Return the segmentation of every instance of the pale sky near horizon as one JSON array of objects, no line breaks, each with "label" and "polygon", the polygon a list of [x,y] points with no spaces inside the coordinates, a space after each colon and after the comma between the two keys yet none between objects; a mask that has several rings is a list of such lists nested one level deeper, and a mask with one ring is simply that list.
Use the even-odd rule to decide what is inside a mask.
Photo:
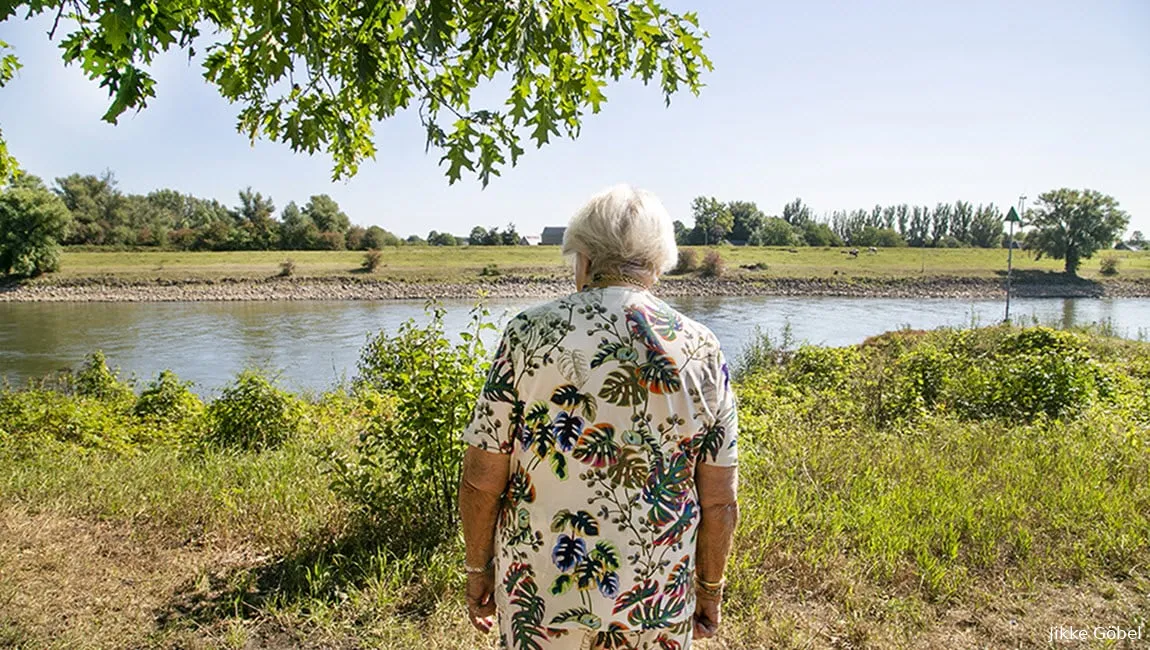
[{"label": "pale sky near horizon", "polygon": [[580,139],[533,149],[484,190],[473,177],[449,187],[436,152],[424,154],[422,130],[413,114],[402,115],[377,128],[379,154],[350,181],[332,183],[328,157],[292,153],[285,145],[263,141],[253,146],[233,129],[239,106],[230,106],[203,80],[200,66],[179,55],[166,56],[153,68],[158,96],[143,113],[124,116],[116,127],[100,121],[109,99],[75,67],[64,68],[56,45],[46,40],[49,18],[0,22],[0,40],[9,41],[24,64],[17,79],[0,91],[0,124],[12,152],[29,172],[46,178],[112,169],[125,192],[142,193],[166,187],[235,205],[237,191],[247,185],[274,198],[277,208],[322,192],[333,196],[354,222],[422,236],[432,229],[466,235],[473,225],[500,226],[514,221],[522,233],[537,233],[545,225],[561,225],[596,190],[625,181],[658,193],[674,217],[690,224],[690,200],[697,195],[755,201],[768,214],[779,214],[784,203],[799,196],[819,214],[892,203],[995,202],[1003,208],[1057,187],[1092,188],[1114,196],[1131,216],[1130,229],[1150,234],[1150,3],[1146,0],[975,0],[960,2],[811,0],[799,3],[744,2],[666,3],[675,10],[695,9],[711,37],[704,45],[715,65],[699,98],[680,93],[666,109],[658,89],[630,82],[609,88],[603,112],[586,118]]}]

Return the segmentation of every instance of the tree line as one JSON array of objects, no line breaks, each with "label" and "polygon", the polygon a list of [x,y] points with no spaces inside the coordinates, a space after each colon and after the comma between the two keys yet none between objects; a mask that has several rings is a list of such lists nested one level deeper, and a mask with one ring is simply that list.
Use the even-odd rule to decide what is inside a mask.
[{"label": "tree line", "polygon": [[[1003,211],[993,203],[975,205],[970,202],[938,203],[933,207],[902,204],[835,212],[821,219],[815,217],[811,209],[798,198],[784,206],[781,216],[768,216],[753,202],[739,200],[724,202],[712,197],[698,196],[692,202],[693,229],[674,221],[676,241],[682,245],[706,245],[724,242],[756,246],[948,247],[971,247],[992,248],[1006,245]],[[1064,260],[1066,273],[1076,274],[1082,260],[1091,257],[1097,250],[1112,247],[1123,233],[1130,220],[1114,198],[1093,190],[1076,190],[1064,188],[1043,193],[1020,219],[1028,229],[1018,232],[1017,240],[1040,256]],[[1135,231],[1128,243],[1142,246],[1142,232]]]},{"label": "tree line", "polygon": [[676,239],[680,244],[705,245],[727,241],[739,244],[766,246],[793,246],[960,247],[996,247],[1004,245],[1003,211],[994,204],[974,205],[970,202],[940,203],[934,207],[903,204],[836,212],[817,218],[810,207],[798,198],[783,207],[781,215],[769,217],[753,202],[739,200],[723,202],[713,197],[699,196],[692,201],[693,229],[675,221]]}]

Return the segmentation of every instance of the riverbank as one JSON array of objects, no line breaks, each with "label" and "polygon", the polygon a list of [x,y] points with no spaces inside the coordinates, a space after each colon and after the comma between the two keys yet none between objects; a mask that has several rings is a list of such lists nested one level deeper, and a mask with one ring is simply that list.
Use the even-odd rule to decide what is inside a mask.
[{"label": "riverbank", "polygon": [[[0,302],[186,302],[225,301],[372,300],[473,299],[483,293],[492,298],[549,298],[571,292],[571,281],[552,277],[508,275],[480,281],[456,282],[411,281],[351,276],[284,278],[155,279],[151,281],[110,277],[62,279],[49,282],[17,283],[0,286]],[[1001,278],[948,276],[902,277],[792,278],[757,277],[710,278],[669,276],[659,283],[655,293],[665,296],[815,296],[881,298],[995,298],[1005,294],[1005,280]],[[1013,283],[1015,297],[1081,298],[1086,297],[1150,297],[1150,279],[1069,279],[1057,273],[1020,273]]]}]

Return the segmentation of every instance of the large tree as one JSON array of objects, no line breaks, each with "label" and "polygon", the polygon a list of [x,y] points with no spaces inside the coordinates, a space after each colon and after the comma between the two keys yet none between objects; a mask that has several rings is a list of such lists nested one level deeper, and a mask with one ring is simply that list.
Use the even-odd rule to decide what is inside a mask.
[{"label": "large tree", "polygon": [[[556,135],[578,136],[586,112],[599,112],[608,81],[629,77],[658,82],[666,102],[682,87],[699,92],[701,72],[712,65],[702,51],[703,34],[693,13],[678,14],[647,0],[586,0],[497,2],[488,0],[374,0],[334,3],[327,0],[295,0],[285,3],[256,0],[165,0],[161,2],[26,0],[0,3],[0,20],[47,13],[56,17],[48,38],[59,39],[65,64],[77,63],[87,76],[108,89],[111,102],[103,119],[114,123],[125,111],[143,109],[158,89],[148,69],[161,51],[206,52],[202,65],[205,79],[227,100],[240,105],[237,129],[253,140],[264,137],[310,154],[323,149],[334,159],[334,178],[351,177],[363,160],[377,154],[373,125],[411,107],[422,123],[428,147],[440,149],[452,183],[467,168],[485,184],[509,161],[513,166],[523,151],[519,141],[528,136],[540,147]],[[0,86],[10,79],[19,63],[0,41]],[[13,169],[0,137],[0,180]]]},{"label": "large tree", "polygon": [[46,188],[39,178],[25,174],[0,192],[0,273],[22,276],[33,276],[57,270],[59,263],[59,246],[71,221],[71,215],[61,198]]},{"label": "large tree", "polygon": [[698,196],[692,201],[692,209],[695,225],[690,238],[692,244],[701,245],[716,244],[722,241],[731,231],[734,225],[734,218],[727,206],[713,197]]},{"label": "large tree", "polygon": [[1065,260],[1065,272],[1070,275],[1076,275],[1082,259],[1089,259],[1098,249],[1109,248],[1124,231],[1129,221],[1128,215],[1120,209],[1117,201],[1112,197],[1093,190],[1075,190],[1064,188],[1040,194],[1035,208],[1028,212],[1028,225],[1034,229],[1026,234],[1027,245],[1037,251],[1039,259],[1044,255]]},{"label": "large tree", "polygon": [[730,201],[727,207],[733,218],[733,223],[730,235],[730,239],[745,242],[751,239],[752,234],[762,227],[766,215],[760,210],[754,202],[742,201]]}]

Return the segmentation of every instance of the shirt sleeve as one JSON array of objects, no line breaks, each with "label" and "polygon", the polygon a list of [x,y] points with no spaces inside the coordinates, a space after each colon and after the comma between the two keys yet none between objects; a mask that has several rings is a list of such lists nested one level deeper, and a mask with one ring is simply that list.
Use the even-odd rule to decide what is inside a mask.
[{"label": "shirt sleeve", "polygon": [[513,450],[513,435],[516,420],[522,421],[523,408],[515,386],[516,373],[509,327],[504,333],[478,399],[470,422],[461,435],[462,441],[485,451],[508,454]]},{"label": "shirt sleeve", "polygon": [[738,420],[736,395],[731,383],[729,369],[724,355],[721,350],[716,353],[713,363],[713,409],[714,419],[704,436],[703,448],[699,459],[701,463],[718,466],[736,466],[738,461],[737,456]]}]

